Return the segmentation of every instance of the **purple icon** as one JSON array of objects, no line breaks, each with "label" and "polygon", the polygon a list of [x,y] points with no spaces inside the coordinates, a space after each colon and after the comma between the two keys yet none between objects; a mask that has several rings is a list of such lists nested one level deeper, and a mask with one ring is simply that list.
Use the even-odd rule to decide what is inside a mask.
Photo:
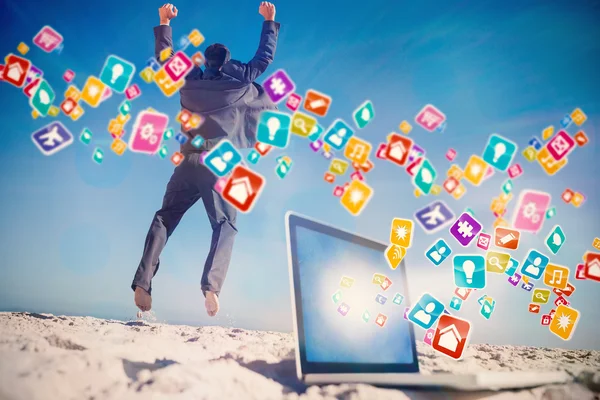
[{"label": "purple icon", "polygon": [[380,294],[377,294],[376,298],[376,302],[377,302],[382,305],[386,303],[387,299],[386,297]]},{"label": "purple icon", "polygon": [[44,155],[49,156],[59,151],[73,143],[73,136],[63,124],[57,121],[45,126],[32,134],[32,139],[34,143]]},{"label": "purple icon", "polygon": [[25,84],[28,84],[34,81],[35,79],[40,78],[43,76],[43,71],[33,65],[31,65],[27,73]]},{"label": "purple icon", "polygon": [[289,94],[294,91],[295,85],[287,75],[283,69],[280,69],[270,76],[263,82],[263,86],[265,90],[273,102],[277,104],[282,100]]},{"label": "purple icon", "polygon": [[350,309],[350,305],[349,307],[346,303],[342,303],[338,308],[338,310],[337,310],[342,316],[346,316],[348,313]]},{"label": "purple icon", "polygon": [[335,154],[331,151],[327,152],[328,151],[323,150],[322,155],[327,159],[331,159],[334,155]]},{"label": "purple icon", "polygon": [[427,330],[423,339],[423,342],[429,345],[433,344],[432,343],[435,332],[435,329],[431,328]]},{"label": "purple icon", "polygon": [[313,151],[316,152],[322,148],[323,142],[319,139],[317,140],[309,143],[310,146]]},{"label": "purple icon", "polygon": [[529,292],[533,289],[534,285],[533,283],[527,283],[523,282],[521,288]]},{"label": "purple icon", "polygon": [[521,275],[520,275],[517,273],[514,274],[514,275],[508,278],[508,282],[512,284],[515,288],[518,285],[521,279]]},{"label": "purple icon", "polygon": [[455,216],[450,208],[442,201],[436,201],[417,211],[414,215],[415,219],[428,234],[435,233],[451,223]]},{"label": "purple icon", "polygon": [[469,213],[464,212],[458,219],[450,228],[450,232],[457,240],[464,248],[469,245],[482,229],[482,225],[469,214]]},{"label": "purple icon", "polygon": [[406,309],[405,307],[403,318],[404,316],[404,319],[408,321],[408,314],[410,310],[410,309],[408,306]]},{"label": "purple icon", "polygon": [[418,158],[426,156],[425,155],[425,150],[416,144],[412,144],[414,145],[410,149],[407,161],[408,163],[412,163],[414,161]]}]

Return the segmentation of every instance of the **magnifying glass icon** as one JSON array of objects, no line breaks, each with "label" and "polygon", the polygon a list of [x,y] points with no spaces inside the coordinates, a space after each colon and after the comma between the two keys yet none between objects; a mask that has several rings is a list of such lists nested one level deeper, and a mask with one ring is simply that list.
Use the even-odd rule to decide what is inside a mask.
[{"label": "magnifying glass icon", "polygon": [[306,124],[304,120],[302,119],[297,119],[294,121],[294,125],[298,128],[301,129],[303,133],[307,134],[308,132],[306,128]]},{"label": "magnifying glass icon", "polygon": [[498,257],[494,256],[488,260],[489,264],[498,268],[498,269],[502,269],[504,268],[500,265]]},{"label": "magnifying glass icon", "polygon": [[546,299],[542,293],[538,292],[539,293],[536,293],[534,297],[543,301],[546,301]]}]

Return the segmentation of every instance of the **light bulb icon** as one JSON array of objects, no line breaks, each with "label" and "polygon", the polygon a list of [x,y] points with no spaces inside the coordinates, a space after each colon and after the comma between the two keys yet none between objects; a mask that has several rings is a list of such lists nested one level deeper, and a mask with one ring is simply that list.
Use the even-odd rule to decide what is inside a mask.
[{"label": "light bulb icon", "polygon": [[470,260],[466,260],[463,264],[462,268],[466,276],[466,282],[470,284],[473,282],[473,275],[475,268],[475,264]]},{"label": "light bulb icon", "polygon": [[111,70],[112,71],[111,82],[113,84],[115,84],[117,79],[123,74],[124,70],[123,66],[122,65],[117,63],[117,64],[114,65]]},{"label": "light bulb icon", "polygon": [[275,136],[281,125],[279,119],[275,117],[270,117],[267,122],[267,126],[269,131],[269,138],[270,142],[275,140]]},{"label": "light bulb icon", "polygon": [[497,143],[494,147],[494,152],[493,161],[494,163],[498,162],[499,158],[503,155],[504,155],[507,149],[506,150],[506,146],[504,143],[500,142],[501,143]]}]

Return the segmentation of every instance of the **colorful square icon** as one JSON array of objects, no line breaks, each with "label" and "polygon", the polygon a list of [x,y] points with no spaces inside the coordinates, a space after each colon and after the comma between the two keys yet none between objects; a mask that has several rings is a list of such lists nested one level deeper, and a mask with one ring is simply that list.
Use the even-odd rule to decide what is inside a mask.
[{"label": "colorful square icon", "polygon": [[505,271],[504,271],[506,275],[511,276],[513,276],[515,273],[519,265],[519,262],[511,257],[508,263],[508,265]]},{"label": "colorful square icon", "polygon": [[413,145],[413,141],[410,139],[402,136],[394,133],[388,137],[388,142],[386,145],[385,158],[401,166],[405,165],[410,154],[410,151]]},{"label": "colorful square icon", "polygon": [[291,124],[291,118],[288,114],[274,111],[263,111],[260,116],[257,129],[257,140],[262,143],[279,148],[285,148],[288,146],[290,133],[289,132]]},{"label": "colorful square icon", "polygon": [[459,288],[472,289],[483,289],[486,285],[486,260],[483,256],[477,255],[457,255],[453,257],[453,266],[455,286]]},{"label": "colorful square icon", "polygon": [[133,100],[141,95],[141,91],[138,85],[134,83],[134,85],[129,86],[125,91],[126,98],[129,100]]},{"label": "colorful square icon", "polygon": [[542,289],[538,288],[533,291],[532,298],[532,303],[545,304],[549,302],[551,291],[548,289]]},{"label": "colorful square icon", "polygon": [[497,273],[501,274],[505,272],[509,265],[510,261],[510,254],[503,253],[491,251],[486,252],[486,272]]},{"label": "colorful square icon", "polygon": [[320,117],[326,116],[332,101],[331,97],[317,91],[311,89],[306,92],[304,104],[304,109]]},{"label": "colorful square icon", "polygon": [[527,161],[532,162],[535,160],[536,160],[537,155],[537,151],[531,146],[527,146],[522,153],[523,156]]},{"label": "colorful square icon", "polygon": [[523,170],[519,163],[512,165],[508,170],[508,174],[510,178],[514,179],[518,177],[523,174]]},{"label": "colorful square icon", "polygon": [[374,111],[372,102],[369,100],[367,100],[356,109],[353,113],[353,118],[356,125],[359,129],[364,128],[374,117]]},{"label": "colorful square icon", "polygon": [[536,159],[540,165],[547,175],[552,176],[556,174],[560,170],[568,163],[568,159],[566,157],[558,161],[553,157],[548,149],[548,146],[546,145],[537,153]]},{"label": "colorful square icon", "polygon": [[247,158],[247,159],[250,163],[255,164],[258,162],[261,156],[260,155],[255,149],[253,149],[248,153]]},{"label": "colorful square icon", "polygon": [[540,279],[549,263],[549,258],[539,252],[531,249],[523,263],[520,271],[522,275],[534,279]]},{"label": "colorful square icon", "polygon": [[453,253],[449,245],[442,239],[437,240],[425,253],[425,255],[435,266],[439,266],[447,258]]},{"label": "colorful square icon", "polygon": [[271,75],[263,82],[263,86],[267,94],[275,104],[279,103],[282,100],[288,95],[293,92],[295,88],[295,84],[289,77],[283,69],[279,69]]},{"label": "colorful square icon", "polygon": [[444,182],[442,186],[450,195],[460,184],[454,177],[448,177]]},{"label": "colorful square icon", "polygon": [[461,245],[461,246],[466,247],[474,240],[482,229],[482,225],[474,218],[468,213],[463,213],[454,223],[450,228],[450,232]]},{"label": "colorful square icon", "polygon": [[461,359],[468,342],[470,333],[471,325],[469,321],[455,316],[445,315],[441,315],[435,329],[435,333],[431,345],[433,349],[455,360]]},{"label": "colorful square icon", "polygon": [[529,304],[528,309],[529,312],[531,313],[538,314],[541,310],[541,306],[538,304]]},{"label": "colorful square icon", "polygon": [[444,311],[444,304],[428,293],[424,293],[414,306],[413,306],[408,315],[408,319],[424,329],[428,329],[432,327]]},{"label": "colorful square icon", "polygon": [[[230,173],[236,165],[238,165],[242,160],[242,156],[232,143],[228,139],[224,139],[207,154],[204,160],[204,164],[217,176],[222,177]],[[248,192],[250,188],[248,184],[245,186],[240,186],[240,188],[246,188]],[[245,171],[241,171],[240,173],[242,176]],[[250,178],[245,179],[249,180]]]},{"label": "colorful square icon", "polygon": [[508,281],[511,285],[515,287],[518,286],[519,282],[520,282],[522,277],[520,274],[516,273],[515,273],[511,276],[509,276]]},{"label": "colorful square icon", "polygon": [[600,281],[600,253],[596,253],[588,252],[585,257],[583,268],[581,268],[582,272],[579,274],[586,279],[597,281]]},{"label": "colorful square icon", "polygon": [[463,300],[456,296],[455,296],[451,299],[450,303],[450,307],[455,310],[458,311],[460,310],[463,302]]},{"label": "colorful square icon", "polygon": [[415,122],[421,126],[429,132],[433,132],[446,120],[446,116],[442,112],[432,105],[429,104],[422,108],[415,118]]},{"label": "colorful square icon", "polygon": [[120,156],[124,153],[127,147],[127,143],[121,139],[117,138],[112,141],[110,148],[116,154]]},{"label": "colorful square icon", "polygon": [[355,279],[347,276],[343,276],[341,279],[340,284],[341,287],[348,288],[352,287],[355,281]]},{"label": "colorful square icon", "polygon": [[455,149],[451,148],[449,149],[448,149],[445,155],[446,159],[451,162],[456,158],[457,152]]},{"label": "colorful square icon", "polygon": [[392,302],[396,305],[401,305],[403,301],[404,297],[402,294],[398,293],[396,293],[393,298]]},{"label": "colorful square icon", "polygon": [[556,225],[550,232],[546,240],[546,245],[549,250],[555,255],[556,255],[563,245],[566,239],[566,237],[560,225]]},{"label": "colorful square icon", "polygon": [[400,131],[407,135],[411,132],[412,128],[412,125],[408,122],[405,120],[399,124],[399,127]]},{"label": "colorful square icon", "polygon": [[190,58],[182,51],[178,51],[162,66],[169,77],[173,82],[177,82],[184,78],[193,68],[194,64]]},{"label": "colorful square icon", "polygon": [[223,190],[222,194],[223,198],[243,213],[247,213],[251,211],[264,188],[265,178],[242,165],[237,165],[233,170]]},{"label": "colorful square icon", "polygon": [[436,201],[419,210],[414,215],[416,222],[418,222],[426,233],[430,234],[435,233],[443,229],[449,225],[454,221],[455,216],[451,209],[442,201]]},{"label": "colorful square icon", "polygon": [[456,296],[464,301],[466,301],[468,298],[472,291],[472,289],[461,288],[457,287],[454,292],[454,293]]},{"label": "colorful square icon", "polygon": [[566,128],[570,126],[573,121],[570,115],[568,114],[567,114],[561,119],[560,123],[563,128]]},{"label": "colorful square icon", "polygon": [[84,112],[83,108],[79,105],[78,104],[74,110],[70,113],[69,117],[74,121],[78,120],[84,113]]},{"label": "colorful square icon", "polygon": [[352,181],[344,193],[340,200],[341,203],[348,212],[355,216],[359,215],[372,197],[373,193],[373,189],[364,182],[359,180],[352,180]]},{"label": "colorful square icon", "polygon": [[489,247],[491,243],[491,235],[481,232],[480,232],[477,239],[477,247],[484,250],[488,250]]},{"label": "colorful square icon", "polygon": [[129,144],[130,151],[135,152],[149,154],[155,154],[161,146],[163,135],[168,126],[169,117],[165,114],[148,111],[141,111],[137,116],[130,135]]},{"label": "colorful square icon", "polygon": [[34,93],[29,99],[29,103],[32,108],[41,116],[46,116],[49,112],[53,102],[55,99],[55,94],[51,87],[45,80],[41,79]]},{"label": "colorful square icon", "polygon": [[570,114],[571,118],[576,125],[580,126],[587,120],[587,116],[586,115],[580,108],[577,108]]},{"label": "colorful square icon", "polygon": [[28,46],[23,42],[21,42],[17,47],[17,51],[23,55],[26,55],[29,50],[29,46]]},{"label": "colorful square icon", "polygon": [[322,126],[317,123],[313,127],[308,137],[307,137],[309,141],[313,142],[311,143],[321,142],[321,146],[322,144],[323,143],[319,140],[324,130]]},{"label": "colorful square icon", "polygon": [[375,300],[378,304],[383,305],[387,302],[387,297],[381,294],[377,294],[375,298]]},{"label": "colorful square icon", "polygon": [[434,184],[434,182],[437,176],[437,173],[434,168],[428,160],[424,159],[421,163],[417,173],[416,172],[413,178],[413,185],[417,188],[424,194],[429,194]]},{"label": "colorful square icon", "polygon": [[362,164],[366,162],[370,154],[372,148],[371,144],[366,141],[353,136],[349,139],[347,144],[344,150],[345,157],[352,161],[357,163]]},{"label": "colorful square icon", "polygon": [[482,305],[481,309],[480,310],[480,314],[485,318],[489,320],[495,308],[495,301],[491,302],[487,300],[485,300]]},{"label": "colorful square icon", "polygon": [[102,149],[100,148],[95,148],[93,153],[92,156],[92,160],[96,162],[98,164],[102,164],[102,163],[104,159],[104,153]]},{"label": "colorful square icon", "polygon": [[390,243],[395,244],[401,247],[410,248],[412,244],[412,239],[414,228],[413,221],[409,219],[395,218],[392,221],[390,235]]},{"label": "colorful square icon", "polygon": [[488,167],[488,164],[481,158],[475,155],[472,155],[469,160],[464,170],[464,178],[468,181],[475,186],[479,186],[483,180]]},{"label": "colorful square icon", "polygon": [[25,84],[31,64],[31,62],[24,58],[11,54],[6,59],[4,68],[2,72],[2,80],[11,84],[17,87],[21,87]]},{"label": "colorful square icon", "polygon": [[333,160],[332,158],[329,168],[329,172],[336,175],[340,176],[345,174],[348,168],[349,164],[349,163],[345,161],[340,159],[334,158]]},{"label": "colorful square icon", "polygon": [[350,306],[349,305],[345,303],[341,303],[337,310],[339,314],[343,315],[341,316],[346,316],[350,310]]},{"label": "colorful square icon", "polygon": [[154,75],[153,79],[156,84],[166,97],[169,97],[176,93],[179,88],[185,83],[185,80],[182,80],[178,83],[172,81],[164,69],[165,68],[160,68]]},{"label": "colorful square icon", "polygon": [[154,70],[150,67],[146,67],[140,72],[139,76],[147,83],[152,83],[152,82],[154,79]]},{"label": "colorful square icon", "polygon": [[520,233],[518,230],[502,227],[496,227],[494,233],[494,239],[495,237],[494,245],[499,248],[502,248],[511,250],[515,250],[518,248],[520,239]]},{"label": "colorful square icon", "polygon": [[364,322],[368,322],[370,319],[371,315],[368,310],[365,310],[362,315],[362,319]]},{"label": "colorful square icon", "polygon": [[488,164],[501,171],[506,171],[514,158],[517,150],[517,145],[513,142],[497,134],[492,134],[490,136],[482,157],[484,161]]},{"label": "colorful square icon", "polygon": [[563,340],[570,340],[574,332],[580,316],[579,311],[561,304],[557,308],[554,316],[549,326],[550,331]]},{"label": "colorful square icon", "polygon": [[48,53],[58,48],[63,41],[63,37],[59,33],[49,26],[45,26],[33,37],[33,43],[37,46],[44,51]]},{"label": "colorful square icon", "polygon": [[542,228],[545,217],[545,213],[550,205],[551,197],[548,193],[530,190],[525,190],[520,193],[515,210],[513,213],[513,219],[512,224],[513,228],[522,231],[536,233]]},{"label": "colorful square icon", "polygon": [[560,161],[567,156],[568,153],[574,148],[576,144],[574,139],[565,131],[561,130],[546,144],[546,148],[549,153],[556,161]]},{"label": "colorful square icon", "polygon": [[188,137],[183,133],[177,133],[175,136],[175,140],[181,144],[182,145],[184,144],[188,141]]},{"label": "colorful square icon", "polygon": [[280,179],[284,179],[287,175],[291,169],[292,163],[291,161],[288,162],[284,160],[281,160],[277,165],[275,169],[276,174]]},{"label": "colorful square icon", "polygon": [[327,130],[323,138],[323,140],[326,144],[330,145],[333,149],[340,150],[345,147],[349,140],[354,134],[353,130],[341,119],[336,119],[330,126]]},{"label": "colorful square icon", "polygon": [[170,159],[172,163],[176,166],[180,165],[183,160],[184,160],[185,156],[181,153],[176,151],[177,152],[174,152]]},{"label": "colorful square icon", "polygon": [[72,144],[73,140],[73,134],[61,123],[56,121],[38,130],[32,134],[32,140],[36,146],[44,155],[49,156],[54,154]]},{"label": "colorful square icon", "polygon": [[543,279],[544,284],[550,287],[561,289],[565,289],[567,286],[569,273],[570,271],[568,267],[561,266],[552,264],[548,264],[544,272]]},{"label": "colorful square icon", "polygon": [[303,97],[295,93],[291,93],[288,97],[286,101],[286,107],[289,109],[294,112],[297,111],[300,106]]},{"label": "colorful square icon", "polygon": [[581,147],[585,146],[589,141],[589,140],[587,136],[584,131],[580,131],[575,134],[574,138],[578,146]]},{"label": "colorful square icon", "polygon": [[387,316],[381,313],[379,313],[376,318],[375,321],[375,322],[378,326],[383,327],[385,324],[388,318]]},{"label": "colorful square icon", "polygon": [[334,304],[338,304],[341,301],[342,297],[342,292],[341,290],[337,290],[332,296],[332,301],[333,299]]},{"label": "colorful square icon", "polygon": [[394,244],[390,244],[385,251],[385,257],[389,267],[393,270],[397,269],[406,254],[406,249],[403,247]]},{"label": "colorful square icon", "polygon": [[123,93],[130,83],[135,72],[135,65],[119,57],[110,54],[105,62],[100,77],[100,81],[101,81],[117,93]]},{"label": "colorful square icon", "polygon": [[381,289],[385,291],[389,289],[389,288],[392,284],[392,281],[387,277],[386,276],[380,284]]},{"label": "colorful square icon", "polygon": [[90,142],[91,144],[92,136],[93,136],[91,131],[87,128],[84,128],[81,133],[80,138],[80,140],[83,144],[88,145]]},{"label": "colorful square icon", "polygon": [[104,90],[105,90],[106,86],[104,83],[94,76],[90,76],[86,81],[81,93],[81,100],[93,107],[97,107],[101,103]]},{"label": "colorful square icon", "polygon": [[292,117],[290,129],[291,133],[298,135],[302,137],[308,137],[312,131],[317,122],[315,118],[309,115],[305,114],[301,112],[295,112]]}]

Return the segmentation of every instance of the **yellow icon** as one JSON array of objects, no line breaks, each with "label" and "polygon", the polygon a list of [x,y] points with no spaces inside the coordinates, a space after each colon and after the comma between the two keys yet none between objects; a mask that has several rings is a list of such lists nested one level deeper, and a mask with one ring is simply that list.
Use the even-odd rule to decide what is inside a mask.
[{"label": "yellow icon", "polygon": [[464,174],[464,178],[475,186],[479,186],[483,180],[488,167],[487,163],[481,158],[475,155],[472,155],[469,160],[465,168]]},{"label": "yellow icon", "polygon": [[412,129],[412,125],[405,120],[400,123],[399,128],[403,133],[408,135]]},{"label": "yellow icon", "polygon": [[347,288],[350,288],[354,283],[355,279],[345,276],[343,276],[340,283],[340,286]]},{"label": "yellow icon", "polygon": [[488,296],[487,295],[484,299],[484,301],[488,301],[491,305],[492,304],[494,303],[494,299],[492,297]]},{"label": "yellow icon", "polygon": [[25,55],[29,50],[29,45],[28,47],[25,43],[21,42],[17,47],[17,51],[23,55]]},{"label": "yellow icon", "polygon": [[65,98],[71,98],[71,99],[76,102],[80,102],[79,101],[81,97],[81,92],[74,85],[70,85],[64,94]]},{"label": "yellow icon", "polygon": [[154,76],[154,72],[151,67],[146,67],[139,74],[142,79],[143,80],[147,83],[152,83]]},{"label": "yellow icon", "polygon": [[584,198],[584,197],[582,194],[578,193],[574,193],[574,194],[571,199],[571,204],[572,204],[576,207],[580,207],[583,202]]},{"label": "yellow icon", "polygon": [[[97,107],[101,100],[106,87],[106,85],[97,78],[91,75],[87,80],[81,94],[81,99],[93,107]],[[72,115],[74,111],[70,114]]]},{"label": "yellow icon", "polygon": [[440,185],[434,184],[431,188],[430,193],[433,195],[439,195],[441,193],[441,189],[442,189]]},{"label": "yellow icon", "polygon": [[329,144],[325,143],[323,143],[323,151],[327,153],[329,153],[331,150],[331,148]]},{"label": "yellow icon", "polygon": [[506,207],[506,203],[502,201],[498,198],[493,198],[490,208],[490,210],[494,213],[498,214],[502,214]]},{"label": "yellow icon", "polygon": [[390,234],[390,243],[395,244],[401,247],[406,248],[410,248],[412,244],[412,235],[414,230],[414,226],[412,220],[398,218],[394,218],[392,222]]},{"label": "yellow icon", "polygon": [[391,142],[391,141],[396,134],[395,132],[391,132],[391,133],[387,135],[386,139],[388,143]]},{"label": "yellow icon", "polygon": [[488,272],[501,274],[504,273],[507,268],[510,261],[510,254],[491,251],[488,251],[486,255],[486,271]]},{"label": "yellow icon", "polygon": [[164,69],[161,68],[154,76],[154,80],[157,85],[165,96],[169,97],[176,93],[179,88],[185,83],[185,80],[183,79],[176,83],[172,81]]},{"label": "yellow icon", "polygon": [[452,196],[457,200],[458,200],[463,197],[466,192],[467,191],[465,186],[463,184],[459,184],[452,193]]},{"label": "yellow icon", "polygon": [[359,215],[362,210],[366,205],[372,196],[373,192],[372,188],[362,181],[358,180],[353,180],[346,189],[340,200],[341,204],[353,215]]},{"label": "yellow icon", "polygon": [[417,188],[415,188],[414,193],[415,198],[420,198],[423,193]]},{"label": "yellow icon", "polygon": [[576,108],[570,115],[574,123],[579,126],[583,124],[587,119],[586,115],[580,108]]},{"label": "yellow icon", "polygon": [[533,303],[544,304],[548,303],[550,297],[550,293],[551,293],[549,289],[535,289],[532,295],[532,301]]},{"label": "yellow icon", "polygon": [[330,172],[337,175],[343,175],[346,171],[349,165],[349,163],[343,160],[337,158],[332,160],[329,169]]},{"label": "yellow icon", "polygon": [[69,114],[70,118],[74,121],[77,121],[84,113],[84,112],[83,108],[79,105],[78,104],[74,110]]},{"label": "yellow icon", "polygon": [[198,114],[192,113],[192,115],[189,122],[190,122],[190,125],[194,128],[198,128],[200,125],[204,120],[204,118]]},{"label": "yellow icon", "polygon": [[[594,240],[592,245],[595,249],[600,250],[600,238],[597,238],[597,236]],[[585,259],[584,260],[585,262]]]},{"label": "yellow icon", "polygon": [[345,157],[359,164],[362,164],[366,162],[370,153],[372,148],[371,144],[364,140],[358,138],[352,135],[348,141],[344,153]]},{"label": "yellow icon", "polygon": [[570,272],[568,267],[560,266],[558,265],[548,264],[544,272],[544,276],[543,278],[544,284],[550,287],[561,289],[565,289],[567,287],[569,272]]},{"label": "yellow icon", "polygon": [[291,121],[290,132],[303,137],[307,137],[311,132],[317,123],[316,118],[300,112],[295,112],[293,116]]},{"label": "yellow icon", "polygon": [[123,129],[123,125],[120,123],[115,119],[111,119],[109,122],[108,128],[108,132],[115,135],[119,135]]},{"label": "yellow icon", "polygon": [[534,147],[530,146],[529,145],[522,153],[522,154],[527,161],[532,162],[536,159],[537,153],[537,152]]},{"label": "yellow icon", "polygon": [[526,284],[530,283],[529,282],[529,277],[528,277],[524,275],[522,277],[522,281]]},{"label": "yellow icon", "polygon": [[131,117],[130,114],[124,115],[123,115],[119,113],[119,114],[116,119],[117,122],[123,126],[128,122]]},{"label": "yellow icon", "polygon": [[168,48],[163,49],[159,54],[160,61],[163,62],[170,58],[172,54],[172,48],[170,47],[166,47]]},{"label": "yellow icon", "polygon": [[48,112],[48,116],[49,115],[53,117],[59,116],[58,115],[60,111],[60,109],[59,108],[55,106],[51,106]]},{"label": "yellow icon", "polygon": [[549,326],[549,330],[553,333],[560,338],[564,340],[570,340],[577,324],[580,315],[579,311],[571,308],[564,305],[559,305]]},{"label": "yellow icon", "polygon": [[387,248],[385,252],[385,257],[391,269],[394,270],[398,267],[406,254],[406,249],[400,246],[394,244],[390,244]]},{"label": "yellow icon", "polygon": [[118,138],[114,140],[113,141],[111,145],[111,150],[113,150],[117,155],[121,156],[125,151],[127,147],[127,143],[122,140]]},{"label": "yellow icon", "polygon": [[510,227],[509,223],[503,218],[501,216],[494,221],[493,226],[494,230],[497,227]]},{"label": "yellow icon", "polygon": [[549,152],[545,146],[537,155],[537,161],[548,175],[551,176],[555,174],[567,164],[568,160],[566,157],[559,161],[556,161]]},{"label": "yellow icon", "polygon": [[194,47],[198,47],[204,40],[204,36],[196,29],[194,29],[188,36],[188,38]]},{"label": "yellow icon", "polygon": [[39,117],[39,113],[35,110],[32,110],[31,114],[33,119],[37,119]]},{"label": "yellow icon", "polygon": [[386,276],[384,275],[375,273],[373,276],[372,281],[373,284],[382,284],[385,280]]},{"label": "yellow icon", "polygon": [[499,195],[499,200],[506,204],[512,200],[513,196],[513,194],[511,193],[507,194],[503,192]]},{"label": "yellow icon", "polygon": [[554,126],[549,126],[543,130],[542,133],[542,139],[546,141],[547,140],[554,134]]},{"label": "yellow icon", "polygon": [[454,164],[452,164],[447,173],[448,178],[449,177],[453,177],[458,181],[460,182],[464,176],[464,172],[458,165]]}]

